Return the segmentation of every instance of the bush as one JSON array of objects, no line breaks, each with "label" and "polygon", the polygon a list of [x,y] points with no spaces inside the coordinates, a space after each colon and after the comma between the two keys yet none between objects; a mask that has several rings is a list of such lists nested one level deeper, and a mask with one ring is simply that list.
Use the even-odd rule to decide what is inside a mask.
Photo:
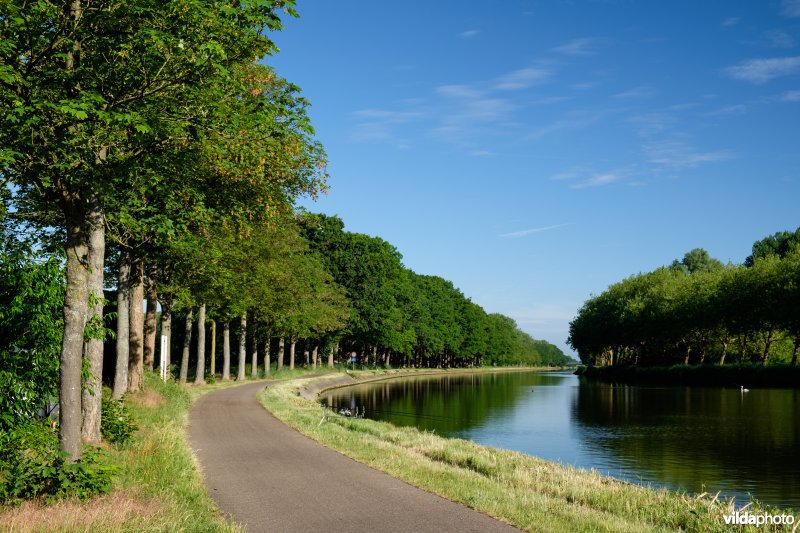
[{"label": "bush", "polygon": [[124,444],[128,442],[138,427],[134,422],[132,415],[121,400],[116,400],[111,397],[111,390],[104,387],[103,392],[101,412],[101,433],[103,437],[110,442],[116,444]]},{"label": "bush", "polygon": [[81,460],[75,463],[68,463],[66,454],[60,450],[56,431],[49,426],[38,422],[17,427],[9,431],[0,432],[0,502],[14,502],[41,496],[49,496],[71,495],[84,499],[96,494],[107,492],[112,488],[112,477],[116,468],[103,464],[99,450],[86,448]]}]

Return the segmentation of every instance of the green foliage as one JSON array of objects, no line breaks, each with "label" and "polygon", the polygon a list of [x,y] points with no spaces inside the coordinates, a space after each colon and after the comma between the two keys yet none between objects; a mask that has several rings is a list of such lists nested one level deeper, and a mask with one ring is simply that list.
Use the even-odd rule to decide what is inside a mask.
[{"label": "green foliage", "polygon": [[[578,351],[583,362],[592,365],[621,365],[670,366],[676,364],[724,364],[734,359],[739,363],[781,361],[795,365],[800,351],[800,319],[797,311],[800,298],[800,248],[775,244],[779,241],[786,243],[792,234],[784,232],[785,239],[770,237],[754,244],[754,256],[748,258],[749,267],[729,265],[723,266],[700,248],[689,252],[680,263],[674,262],[671,267],[637,275],[612,285],[601,294],[586,301],[571,324],[569,342]],[[768,254],[766,249],[783,251]]]},{"label": "green foliage", "polygon": [[313,250],[319,254],[336,283],[344,288],[350,308],[350,317],[339,341],[345,352],[369,353],[371,349],[377,354],[388,355],[395,364],[411,363],[416,366],[531,365],[564,364],[569,360],[558,348],[544,341],[537,341],[519,329],[512,319],[498,315],[489,315],[448,281],[436,276],[419,275],[403,266],[399,252],[390,244],[379,238],[344,231],[344,224],[339,218],[307,213],[301,216],[299,222],[303,233]]},{"label": "green foliage", "polygon": [[84,499],[96,494],[107,492],[112,488],[112,480],[117,468],[107,464],[98,450],[86,449],[78,462],[73,463],[67,462],[67,455],[60,451],[57,432],[46,424],[32,422],[27,424],[19,425],[10,430],[0,432],[0,502],[13,502],[36,497],[76,496]]},{"label": "green foliage", "polygon": [[123,400],[116,400],[111,397],[111,389],[103,387],[103,392],[101,416],[101,431],[103,438],[114,444],[125,444],[129,442],[134,433],[138,428],[130,412],[125,406]]},{"label": "green foliage", "polygon": [[57,257],[44,260],[33,255],[29,247],[4,233],[0,253],[0,431],[37,419],[48,412],[56,396],[58,380],[58,361],[62,332],[64,287],[62,265]]}]

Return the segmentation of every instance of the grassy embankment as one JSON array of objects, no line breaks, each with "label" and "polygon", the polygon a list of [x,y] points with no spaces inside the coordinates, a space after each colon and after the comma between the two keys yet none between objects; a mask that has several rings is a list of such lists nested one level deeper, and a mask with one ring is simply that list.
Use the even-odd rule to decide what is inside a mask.
[{"label": "grassy embankment", "polygon": [[[19,506],[0,509],[0,531],[27,532],[61,531],[76,532],[158,532],[173,531],[198,532],[241,532],[242,528],[226,521],[208,494],[190,447],[186,431],[187,415],[193,401],[207,392],[236,385],[230,382],[199,386],[182,386],[173,382],[163,383],[155,374],[146,373],[144,391],[126,396],[126,404],[131,411],[139,428],[131,442],[119,448],[108,446],[105,451],[110,462],[119,468],[114,489],[111,493],[88,500],[64,499],[46,504],[42,502],[27,502]],[[309,372],[301,370],[287,371],[275,376],[286,380]]]},{"label": "grassy embankment", "polygon": [[[320,425],[322,411],[319,404],[300,395],[300,389],[309,387],[309,382],[290,381],[271,387],[262,393],[261,400],[266,408],[286,423],[312,438],[357,460],[423,489],[461,503],[529,531],[717,531],[744,530],[743,526],[726,526],[722,517],[736,508],[732,502],[718,500],[712,495],[693,496],[665,490],[656,490],[625,483],[596,473],[560,465],[516,452],[481,446],[465,440],[443,438],[432,433],[370,420],[335,417]],[[312,381],[324,380],[331,384],[341,384],[341,376],[325,376]],[[381,377],[369,372],[355,372],[357,378]],[[759,531],[771,530],[764,525]]]},{"label": "grassy embankment", "polygon": [[746,364],[710,365],[677,365],[666,367],[644,367],[631,365],[608,367],[579,367],[576,373],[591,379],[612,383],[654,385],[683,385],[729,387],[789,388],[800,388],[800,367],[794,366],[784,363],[778,363],[765,366],[761,364],[745,363]]}]

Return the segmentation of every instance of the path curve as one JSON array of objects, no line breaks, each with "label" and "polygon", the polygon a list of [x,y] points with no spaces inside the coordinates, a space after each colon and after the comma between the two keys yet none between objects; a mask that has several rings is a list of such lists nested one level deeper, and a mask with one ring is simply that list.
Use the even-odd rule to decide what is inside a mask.
[{"label": "path curve", "polygon": [[447,532],[510,532],[518,530],[480,513],[414,487],[353,460],[321,445],[285,425],[265,410],[255,397],[267,384],[260,382],[209,393],[198,399],[189,414],[189,436],[191,445],[200,462],[208,492],[221,509],[246,527],[249,532],[379,532],[383,533],[416,531]]}]

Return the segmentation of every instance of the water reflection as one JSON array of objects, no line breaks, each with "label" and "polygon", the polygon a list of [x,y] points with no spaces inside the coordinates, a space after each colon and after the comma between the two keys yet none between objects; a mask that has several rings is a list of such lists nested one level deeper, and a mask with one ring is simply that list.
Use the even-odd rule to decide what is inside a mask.
[{"label": "water reflection", "polygon": [[800,465],[796,453],[800,438],[800,395],[797,390],[778,389],[743,392],[736,389],[677,387],[651,388],[608,385],[588,382],[581,384],[571,412],[581,437],[598,462],[618,477],[681,488],[694,492],[709,491],[746,498],[748,493],[776,505],[797,507],[800,502]]},{"label": "water reflection", "polygon": [[417,377],[382,382],[329,392],[322,400],[334,407],[367,408],[367,417],[468,439],[484,444],[520,451],[551,460],[598,470],[629,481],[686,489],[691,492],[718,492],[746,500],[749,493],[764,501],[784,507],[800,507],[800,459],[795,452],[800,444],[800,392],[796,390],[753,390],[745,394],[736,389],[668,387],[648,388],[610,385],[586,382],[566,373],[523,373]]}]

